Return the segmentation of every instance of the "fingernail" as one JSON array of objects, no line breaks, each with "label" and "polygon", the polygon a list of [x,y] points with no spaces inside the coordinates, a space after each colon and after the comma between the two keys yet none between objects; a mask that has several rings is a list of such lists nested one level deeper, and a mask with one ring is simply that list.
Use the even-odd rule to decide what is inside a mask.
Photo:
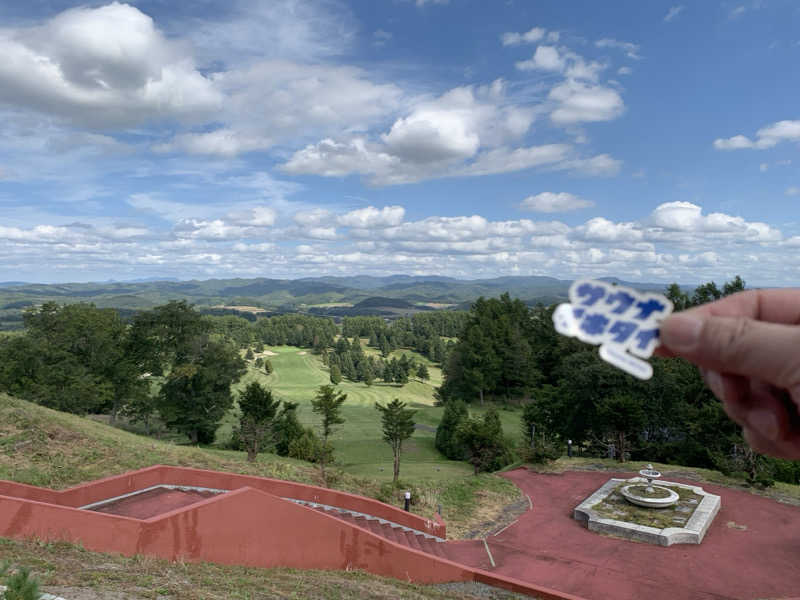
[{"label": "fingernail", "polygon": [[689,314],[678,313],[671,316],[662,323],[660,333],[660,337],[663,344],[669,348],[676,350],[690,350],[694,348],[698,341],[703,322],[701,319]]},{"label": "fingernail", "polygon": [[761,409],[757,409],[748,413],[747,420],[748,427],[764,438],[771,441],[777,439],[779,432],[778,422],[774,414],[770,411]]},{"label": "fingernail", "polygon": [[722,377],[718,372],[711,370],[705,370],[703,373],[703,377],[708,387],[719,400],[724,401],[724,386]]}]

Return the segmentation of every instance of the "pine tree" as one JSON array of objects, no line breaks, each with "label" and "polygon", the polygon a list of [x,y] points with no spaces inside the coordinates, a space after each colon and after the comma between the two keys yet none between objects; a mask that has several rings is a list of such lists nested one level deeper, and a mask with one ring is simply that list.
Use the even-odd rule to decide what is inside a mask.
[{"label": "pine tree", "polygon": [[329,438],[336,425],[346,422],[341,416],[341,407],[347,397],[346,394],[338,391],[331,385],[322,385],[319,389],[315,398],[311,400],[312,411],[320,416],[321,420],[320,427],[322,435],[322,449],[320,460],[321,472],[324,484],[327,486],[326,463],[328,458]]},{"label": "pine tree", "polygon": [[410,438],[416,428],[412,417],[418,411],[406,409],[406,404],[396,399],[384,406],[379,403],[375,403],[375,408],[381,412],[383,439],[390,444],[393,454],[393,483],[397,483],[399,475],[401,450],[403,441]]}]

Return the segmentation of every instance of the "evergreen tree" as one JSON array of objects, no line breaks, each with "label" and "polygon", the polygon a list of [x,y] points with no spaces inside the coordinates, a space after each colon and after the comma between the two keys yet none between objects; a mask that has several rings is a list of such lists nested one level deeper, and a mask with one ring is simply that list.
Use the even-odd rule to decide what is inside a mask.
[{"label": "evergreen tree", "polygon": [[305,430],[300,423],[297,417],[297,411],[298,403],[284,401],[281,410],[275,420],[275,449],[277,454],[281,456],[289,456],[289,445],[296,439],[302,436]]},{"label": "evergreen tree", "polygon": [[383,439],[391,446],[393,453],[393,483],[397,483],[399,475],[401,450],[403,441],[410,438],[416,428],[412,417],[418,411],[406,409],[406,404],[396,399],[384,406],[379,403],[375,404],[376,409],[381,412]]},{"label": "evergreen tree", "polygon": [[245,372],[245,364],[234,347],[221,342],[206,340],[194,356],[183,356],[185,362],[174,366],[161,389],[158,406],[159,411],[167,426],[187,435],[193,444],[213,442],[216,428],[219,422],[232,405],[231,385],[237,381]]},{"label": "evergreen tree", "polygon": [[341,407],[347,397],[346,394],[338,391],[331,385],[324,385],[319,388],[316,396],[311,402],[313,412],[319,415],[321,420],[320,425],[322,436],[322,441],[323,451],[320,460],[321,472],[324,483],[327,487],[326,462],[328,461],[327,452],[330,434],[334,431],[335,426],[345,422],[341,415]]},{"label": "evergreen tree", "polygon": [[417,367],[416,374],[420,381],[424,382],[430,380],[430,375],[427,367],[424,363],[420,363]]},{"label": "evergreen tree", "polygon": [[341,371],[337,365],[331,365],[330,370],[330,382],[335,385],[338,385],[342,380],[342,375]]},{"label": "evergreen tree", "polygon": [[502,427],[497,411],[492,407],[486,413],[482,419],[476,418],[467,418],[459,424],[456,434],[457,441],[466,449],[467,459],[473,466],[475,476],[481,471],[494,471],[510,463],[513,459],[508,445],[503,436]]},{"label": "evergreen tree", "polygon": [[446,402],[444,406],[444,411],[440,423],[437,428],[435,438],[435,448],[449,459],[456,460],[463,460],[465,457],[465,450],[463,446],[457,438],[456,433],[461,422],[468,418],[468,412],[466,404],[462,401],[453,399]]},{"label": "evergreen tree", "polygon": [[273,440],[273,431],[274,419],[281,404],[280,400],[274,399],[270,390],[261,386],[258,382],[252,382],[240,393],[238,401],[241,412],[240,423],[240,436],[245,448],[248,462],[254,462],[258,453],[264,445],[269,445]]}]

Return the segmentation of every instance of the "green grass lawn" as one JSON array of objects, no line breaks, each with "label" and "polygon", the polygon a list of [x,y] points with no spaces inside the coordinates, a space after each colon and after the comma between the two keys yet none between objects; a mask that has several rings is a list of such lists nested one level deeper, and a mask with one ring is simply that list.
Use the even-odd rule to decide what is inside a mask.
[{"label": "green grass lawn", "polygon": [[[442,383],[441,369],[422,355],[405,348],[392,353],[391,357],[399,357],[404,354],[428,366],[431,380],[424,382],[414,379],[405,385],[378,383],[368,386],[362,382],[343,381],[336,387],[348,395],[341,412],[345,422],[335,433],[332,439],[338,465],[347,473],[389,481],[392,476],[392,454],[389,445],[383,441],[379,414],[374,407],[376,402],[385,403],[398,398],[417,411],[414,421],[422,425],[404,445],[401,461],[401,479],[416,480],[422,479],[439,480],[459,477],[471,473],[471,467],[464,462],[447,460],[434,447],[435,428],[441,419],[443,408],[434,406],[434,389]],[[305,426],[317,426],[319,421],[311,409],[311,401],[320,385],[330,384],[328,370],[318,356],[300,348],[289,346],[267,348],[276,355],[268,357],[275,371],[270,375],[251,367],[236,387],[241,389],[252,381],[257,381],[271,388],[276,397],[299,403],[298,417]],[[519,431],[520,409],[499,411],[505,433],[516,440]],[[226,416],[217,432],[217,444],[223,444],[229,439],[231,430],[237,419],[236,410]],[[475,406],[473,414],[480,414],[488,408]],[[364,347],[367,354],[378,353],[375,349]]]}]

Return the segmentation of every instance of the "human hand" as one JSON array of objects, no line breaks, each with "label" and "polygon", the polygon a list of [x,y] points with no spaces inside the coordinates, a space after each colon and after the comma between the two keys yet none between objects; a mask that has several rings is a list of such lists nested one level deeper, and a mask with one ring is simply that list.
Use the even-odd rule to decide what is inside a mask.
[{"label": "human hand", "polygon": [[744,436],[753,449],[761,453],[788,459],[800,459],[800,308],[800,289],[772,289],[740,292],[717,301],[671,315],[661,323],[660,337],[662,345],[657,353],[663,356],[680,356],[698,365],[709,388],[723,403],[726,413],[744,428]]}]

